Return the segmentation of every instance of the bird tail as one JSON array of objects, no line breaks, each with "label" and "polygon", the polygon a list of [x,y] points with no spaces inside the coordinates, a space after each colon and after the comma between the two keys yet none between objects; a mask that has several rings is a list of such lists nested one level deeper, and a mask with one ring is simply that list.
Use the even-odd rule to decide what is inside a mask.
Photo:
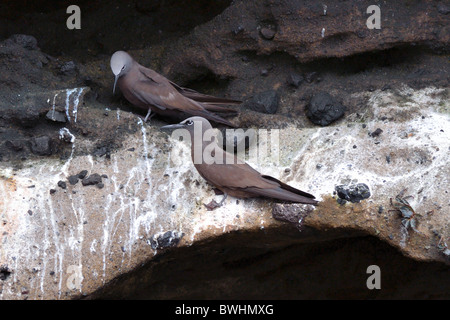
[{"label": "bird tail", "polygon": [[257,190],[259,194],[265,196],[270,197],[281,200],[288,201],[317,205],[318,201],[314,200],[315,196],[290,186],[270,176],[262,175],[262,179],[263,178],[270,181],[276,182],[280,186],[278,188],[270,189],[259,189]]},{"label": "bird tail", "polygon": [[185,97],[189,98],[198,102],[209,104],[226,104],[231,105],[240,104],[243,102],[239,100],[238,100],[223,98],[213,96],[205,94],[200,93],[192,89],[182,87],[171,81],[169,81],[172,86]]},{"label": "bird tail", "polygon": [[220,106],[212,104],[207,103],[203,103],[203,105],[207,111],[214,112],[225,113],[228,117],[228,115],[231,116],[238,115],[239,113],[239,111],[234,109]]},{"label": "bird tail", "polygon": [[290,186],[270,176],[264,175],[262,175],[263,178],[268,180],[273,181],[279,184],[282,189],[289,191],[294,193],[308,198],[315,199],[315,195],[314,197],[313,195],[300,190]]},{"label": "bird tail", "polygon": [[238,100],[223,98],[216,97],[207,95],[191,95],[190,98],[199,102],[210,104],[221,105],[225,104],[226,105],[235,105],[240,104],[243,102],[239,100]]},{"label": "bird tail", "polygon": [[319,202],[309,197],[306,197],[289,191],[280,187],[274,188],[258,188],[252,187],[245,190],[257,196],[261,197],[266,197],[283,201],[298,203],[315,205]]}]

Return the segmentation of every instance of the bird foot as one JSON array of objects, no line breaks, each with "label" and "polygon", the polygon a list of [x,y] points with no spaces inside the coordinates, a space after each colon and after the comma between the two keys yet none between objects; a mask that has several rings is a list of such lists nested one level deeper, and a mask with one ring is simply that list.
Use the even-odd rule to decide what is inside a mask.
[{"label": "bird foot", "polygon": [[214,200],[213,199],[210,203],[206,204],[203,205],[207,208],[208,211],[211,211],[222,206],[222,204],[220,203],[218,203]]},{"label": "bird foot", "polygon": [[208,209],[206,210],[211,211],[222,206],[225,201],[227,197],[227,193],[222,193],[224,196],[220,202],[218,203],[214,200],[213,200],[209,203],[203,205]]},{"label": "bird foot", "polygon": [[138,116],[144,121],[142,122],[147,123],[147,121],[154,117],[155,115],[155,113],[153,113],[152,114],[151,109],[149,109],[148,112],[145,117],[141,116]]}]

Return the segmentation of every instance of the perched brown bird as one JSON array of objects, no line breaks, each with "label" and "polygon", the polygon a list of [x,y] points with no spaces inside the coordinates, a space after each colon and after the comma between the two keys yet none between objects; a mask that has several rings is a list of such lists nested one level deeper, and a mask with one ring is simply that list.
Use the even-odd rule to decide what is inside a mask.
[{"label": "perched brown bird", "polygon": [[123,51],[116,51],[111,58],[110,65],[115,78],[113,94],[117,83],[128,102],[138,107],[148,111],[145,120],[146,122],[152,112],[177,121],[181,120],[194,115],[203,117],[212,121],[234,127],[229,121],[215,114],[214,112],[223,113],[229,115],[235,115],[239,112],[233,109],[224,107],[220,105],[238,104],[242,101],[215,97],[213,96],[202,94],[194,90],[181,87],[154,71],[141,65],[137,62],[127,53]]},{"label": "perched brown bird", "polygon": [[[318,203],[313,195],[294,188],[270,176],[262,175],[246,163],[239,159],[233,154],[227,152],[220,148],[213,134],[211,134],[212,127],[208,120],[201,117],[191,117],[178,124],[164,126],[160,129],[172,129],[183,128],[189,131],[191,138],[191,157],[197,170],[202,177],[225,194],[218,206],[222,205],[228,194],[239,198],[260,197],[264,197],[271,198],[283,201],[315,205]],[[207,137],[212,137],[210,141],[203,141]]]}]

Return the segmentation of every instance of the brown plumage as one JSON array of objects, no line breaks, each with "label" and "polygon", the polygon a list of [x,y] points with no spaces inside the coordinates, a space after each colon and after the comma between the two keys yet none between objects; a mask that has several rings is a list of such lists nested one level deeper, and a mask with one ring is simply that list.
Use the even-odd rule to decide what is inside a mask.
[{"label": "brown plumage", "polygon": [[208,95],[202,94],[194,90],[181,87],[154,71],[139,64],[127,53],[123,51],[118,51],[111,56],[111,68],[115,76],[113,93],[117,83],[126,99],[134,105],[147,111],[146,122],[152,112],[174,120],[179,121],[193,115],[201,116],[212,121],[234,127],[229,121],[214,113],[215,112],[223,113],[229,115],[235,115],[239,112],[233,109],[224,107],[220,105],[240,104],[241,101],[215,97]]},{"label": "brown plumage", "polygon": [[[316,205],[318,203],[313,195],[294,188],[270,176],[262,175],[248,164],[241,161],[233,154],[228,153],[218,146],[216,140],[208,141],[203,141],[204,133],[212,129],[211,124],[206,119],[199,117],[192,117],[183,121],[179,124],[165,126],[161,128],[172,128],[170,129],[182,128],[186,129],[190,132],[191,138],[191,155],[194,165],[202,177],[225,194],[221,202],[222,204],[228,194],[239,198],[260,197],[265,197],[284,201]],[[201,141],[195,141],[194,137],[202,137]],[[201,130],[200,132],[194,134],[194,130]]]}]

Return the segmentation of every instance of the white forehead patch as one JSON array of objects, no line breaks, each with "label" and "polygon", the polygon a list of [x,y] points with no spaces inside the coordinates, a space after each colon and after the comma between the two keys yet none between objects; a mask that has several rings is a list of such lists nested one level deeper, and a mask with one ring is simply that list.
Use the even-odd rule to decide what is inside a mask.
[{"label": "white forehead patch", "polygon": [[112,56],[110,62],[111,69],[114,75],[118,75],[121,71],[123,67],[123,66],[131,64],[132,60],[131,56],[127,53],[123,51],[116,51]]}]

